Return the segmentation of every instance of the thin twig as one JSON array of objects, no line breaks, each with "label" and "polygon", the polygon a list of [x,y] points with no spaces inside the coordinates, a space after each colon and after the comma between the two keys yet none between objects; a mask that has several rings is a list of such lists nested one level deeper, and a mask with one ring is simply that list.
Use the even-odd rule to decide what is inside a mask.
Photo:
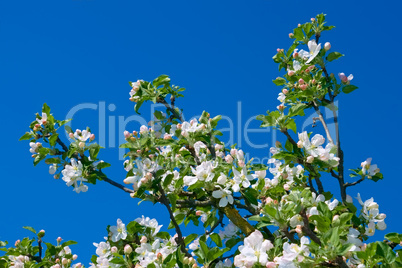
[{"label": "thin twig", "polygon": [[177,240],[176,242],[181,246],[181,250],[187,257],[191,257],[191,256],[186,249],[182,233],[180,228],[178,224],[175,219],[172,209],[171,209],[169,200],[166,197],[166,195],[161,185],[159,183],[158,185],[159,191],[161,195],[159,199],[159,200],[167,209],[168,210],[171,221],[175,228],[177,235],[178,235]]}]

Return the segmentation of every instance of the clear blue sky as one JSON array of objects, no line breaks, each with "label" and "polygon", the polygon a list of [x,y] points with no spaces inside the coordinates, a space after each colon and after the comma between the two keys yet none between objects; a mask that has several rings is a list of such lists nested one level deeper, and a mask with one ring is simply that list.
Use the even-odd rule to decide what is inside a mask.
[{"label": "clear blue sky", "polygon": [[[156,217],[166,228],[168,224],[167,213],[160,207],[145,203],[137,207],[137,201],[104,183],[91,186],[87,193],[76,194],[61,181],[54,180],[48,173],[45,163],[34,168],[30,156],[28,142],[17,142],[45,101],[56,117],[63,119],[71,109],[81,104],[92,105],[96,110],[87,109],[76,112],[72,125],[74,129],[89,126],[99,138],[100,113],[105,119],[105,140],[107,149],[99,155],[113,166],[107,171],[111,178],[121,182],[125,175],[118,151],[119,117],[125,119],[134,114],[132,103],[128,101],[129,81],[139,79],[149,80],[160,74],[169,74],[174,84],[187,88],[184,99],[177,103],[185,110],[186,118],[199,114],[205,109],[213,115],[222,114],[234,119],[234,141],[253,156],[262,158],[268,156],[268,148],[256,149],[246,141],[243,130],[238,132],[251,117],[276,108],[279,89],[270,81],[278,76],[277,65],[271,60],[277,48],[287,48],[291,43],[287,35],[298,23],[302,23],[319,13],[326,13],[330,25],[335,25],[336,29],[323,35],[322,42],[330,41],[333,49],[347,55],[327,68],[332,72],[353,73],[358,90],[347,96],[342,96],[339,100],[341,133],[347,168],[355,168],[369,156],[381,169],[386,179],[376,184],[370,181],[360,184],[359,189],[364,199],[372,197],[380,204],[380,211],[387,214],[388,231],[401,231],[400,194],[402,184],[400,172],[400,109],[401,87],[398,79],[400,75],[400,8],[398,1],[383,1],[372,6],[368,1],[286,1],[255,0],[251,1],[127,1],[71,0],[67,1],[1,1],[0,6],[0,72],[1,106],[3,117],[3,151],[0,162],[1,174],[0,194],[2,201],[0,221],[0,240],[14,241],[30,234],[21,227],[27,225],[46,230],[46,239],[55,241],[58,236],[80,242],[71,248],[86,265],[95,249],[91,242],[100,242],[106,234],[105,226],[115,224],[118,217],[128,222],[142,215]],[[255,144],[272,143],[271,133],[251,133],[249,140]],[[126,126],[130,131],[139,128],[138,124],[132,123]],[[143,116],[149,121],[149,109],[145,106]],[[337,185],[328,177],[327,187]],[[249,129],[258,126],[257,121],[251,121]],[[386,232],[379,232],[377,238],[381,239]],[[348,193],[356,197],[356,188]],[[228,123],[223,122],[222,127],[228,127]],[[237,106],[241,101],[241,113]],[[102,104],[107,108],[102,113]],[[314,131],[322,131],[318,126]],[[227,141],[230,133],[225,133]],[[307,123],[306,130],[311,130]]]}]

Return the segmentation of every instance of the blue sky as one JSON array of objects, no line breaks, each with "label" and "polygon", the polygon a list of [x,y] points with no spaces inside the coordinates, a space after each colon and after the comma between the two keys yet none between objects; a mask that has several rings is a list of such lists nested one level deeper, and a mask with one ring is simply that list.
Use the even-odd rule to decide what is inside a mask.
[{"label": "blue sky", "polygon": [[[295,27],[319,13],[326,13],[329,24],[337,28],[321,37],[321,42],[331,41],[333,51],[339,51],[347,56],[328,66],[329,72],[353,73],[358,90],[349,95],[342,95],[339,100],[341,132],[346,168],[355,168],[369,156],[380,167],[385,179],[379,183],[365,182],[348,193],[355,197],[358,190],[364,199],[372,197],[380,204],[380,211],[387,214],[388,231],[400,231],[401,213],[399,200],[402,183],[400,173],[400,86],[397,80],[400,75],[399,58],[399,15],[396,1],[382,1],[382,5],[370,5],[365,1],[338,1],[331,3],[320,1],[289,1],[285,2],[264,0],[244,1],[127,1],[71,0],[67,1],[1,1],[0,6],[0,88],[3,96],[0,101],[3,117],[3,150],[0,165],[2,171],[0,193],[3,202],[0,224],[0,239],[12,242],[30,234],[21,227],[27,225],[47,231],[46,238],[54,241],[58,236],[80,242],[72,248],[82,262],[87,264],[95,248],[91,243],[101,241],[106,234],[106,225],[115,225],[117,217],[128,222],[142,215],[156,217],[166,228],[168,224],[167,214],[160,206],[144,203],[137,207],[138,201],[104,183],[91,186],[86,194],[77,194],[49,175],[45,163],[33,168],[28,142],[18,142],[18,138],[24,133],[44,102],[48,103],[56,117],[62,119],[74,108],[86,106],[75,114],[72,127],[82,129],[89,125],[98,138],[103,135],[107,149],[99,156],[112,164],[107,173],[117,181],[122,181],[125,175],[117,148],[122,120],[134,115],[132,103],[128,100],[130,88],[126,82],[139,79],[150,80],[161,74],[170,74],[173,83],[187,88],[184,98],[177,103],[184,111],[187,119],[206,110],[212,115],[222,114],[233,120],[233,141],[252,156],[260,158],[267,157],[269,148],[256,148],[250,144],[272,144],[272,132],[251,133],[247,141],[244,135],[244,126],[249,118],[276,108],[279,89],[270,81],[278,76],[277,65],[271,60],[277,48],[288,48],[291,43],[287,35]],[[149,121],[149,109],[145,105],[142,116]],[[126,126],[130,131],[140,127],[133,122]],[[98,134],[104,118],[106,133]],[[325,184],[328,188],[336,185],[329,177]],[[259,124],[252,119],[249,128],[256,129]],[[381,239],[386,232],[379,232],[377,238]],[[223,140],[231,140],[228,131]],[[226,120],[221,126],[227,128],[229,124]],[[305,130],[312,130],[307,121]],[[323,131],[318,126],[314,131]]]}]

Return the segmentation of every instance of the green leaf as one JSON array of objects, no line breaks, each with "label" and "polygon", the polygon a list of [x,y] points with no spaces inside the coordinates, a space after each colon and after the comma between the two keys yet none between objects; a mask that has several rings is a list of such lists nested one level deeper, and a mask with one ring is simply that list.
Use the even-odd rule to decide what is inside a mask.
[{"label": "green leaf", "polygon": [[72,129],[69,125],[64,125],[64,127],[67,133],[74,133]]},{"label": "green leaf", "polygon": [[198,234],[192,233],[194,234],[191,234],[189,235],[184,238],[184,242],[186,246],[191,243],[194,239],[198,237]]},{"label": "green leaf", "polygon": [[219,247],[222,247],[222,241],[220,237],[217,233],[214,233],[210,235],[211,240]]},{"label": "green leaf", "polygon": [[45,103],[44,103],[42,108],[42,112],[48,114],[46,115],[50,115],[50,107]]},{"label": "green leaf", "polygon": [[[258,194],[255,190],[254,190],[250,188],[246,189],[243,193],[244,197],[248,200],[247,201],[254,205],[258,205],[258,201],[256,197]],[[254,191],[255,191],[254,193],[253,191]]]},{"label": "green leaf", "polygon": [[290,119],[286,125],[287,128],[292,130],[296,135],[297,133],[297,127],[294,119],[291,119],[291,121]]},{"label": "green leaf", "polygon": [[143,101],[138,101],[135,105],[134,109],[137,114],[141,114],[138,112],[143,103]]},{"label": "green leaf", "polygon": [[19,140],[20,141],[25,140],[29,140],[33,138],[35,136],[31,133],[27,132],[22,136],[21,137]]},{"label": "green leaf", "polygon": [[174,179],[174,174],[168,174],[165,178],[163,184],[164,188],[166,188],[171,184],[173,177]]},{"label": "green leaf", "polygon": [[24,226],[23,228],[32,232],[35,234],[37,234],[36,230],[33,228],[29,226]]},{"label": "green leaf", "polygon": [[357,86],[351,85],[347,85],[343,87],[342,90],[343,92],[347,94],[350,93],[358,88]]},{"label": "green leaf", "polygon": [[330,62],[339,58],[343,56],[344,56],[344,55],[338,52],[332,52],[329,54],[328,55],[326,59]]},{"label": "green leaf", "polygon": [[288,116],[292,117],[295,116],[299,115],[300,116],[304,116],[304,110],[307,106],[307,104],[302,103],[298,103],[300,104],[293,105],[290,107]]},{"label": "green leaf", "polygon": [[389,264],[393,263],[396,259],[396,255],[391,248],[386,243],[382,242],[377,242],[377,253],[378,255],[383,257],[387,264]]},{"label": "green leaf", "polygon": [[277,85],[278,86],[283,85],[287,82],[286,81],[285,79],[281,77],[277,77],[274,81],[273,79],[273,83]]},{"label": "green leaf", "polygon": [[103,169],[111,166],[112,165],[106,162],[102,161],[98,163],[96,167],[99,169]]},{"label": "green leaf", "polygon": [[56,144],[56,142],[58,138],[58,133],[54,133],[54,135],[53,133],[49,139],[49,143],[51,146],[55,146]]},{"label": "green leaf", "polygon": [[61,244],[62,247],[73,245],[78,243],[77,242],[72,240],[68,240],[70,241],[67,241]]}]

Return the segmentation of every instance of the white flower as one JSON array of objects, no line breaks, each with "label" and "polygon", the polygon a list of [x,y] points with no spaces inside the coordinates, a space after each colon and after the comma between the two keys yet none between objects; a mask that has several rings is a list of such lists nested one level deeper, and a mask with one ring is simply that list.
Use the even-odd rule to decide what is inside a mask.
[{"label": "white flower", "polygon": [[304,224],[302,216],[298,214],[295,215],[289,220],[290,226],[294,228],[298,225],[304,226]]},{"label": "white flower", "polygon": [[45,124],[46,124],[47,120],[47,115],[46,113],[42,113],[42,115],[41,119],[36,119],[38,123],[42,125]]},{"label": "white flower", "polygon": [[139,223],[140,225],[154,229],[152,235],[156,235],[159,231],[163,225],[158,225],[158,223],[156,219],[151,219],[148,217],[144,217],[142,214],[142,218],[137,218],[135,221]]},{"label": "white flower", "polygon": [[78,129],[77,129],[74,134],[74,137],[78,140],[82,141],[83,142],[87,141],[90,137],[91,136],[91,132],[90,132],[86,130],[81,131]]},{"label": "white flower", "polygon": [[350,84],[350,81],[354,78],[352,74],[351,74],[348,76],[347,76],[343,73],[338,73],[338,75],[339,79],[343,82],[342,83],[346,84]]},{"label": "white flower", "polygon": [[35,142],[30,142],[29,144],[31,148],[30,147],[30,152],[34,154],[37,153],[42,144],[40,142],[34,143]]},{"label": "white flower", "polygon": [[372,221],[371,220],[368,224],[368,226],[367,226],[365,231],[365,235],[369,236],[373,236],[375,232],[375,223]]},{"label": "white flower", "polygon": [[53,164],[49,166],[49,174],[53,175],[56,171],[57,169],[57,164]]},{"label": "white flower", "polygon": [[233,191],[235,192],[239,192],[240,190],[240,185],[241,185],[245,188],[249,187],[250,185],[250,181],[254,179],[255,178],[251,175],[248,175],[247,172],[246,167],[242,167],[244,168],[240,172],[234,168],[232,169],[234,174],[234,178],[233,178],[235,183],[232,187]]},{"label": "white flower", "polygon": [[285,94],[281,92],[281,93],[278,94],[278,98],[277,98],[281,103],[285,103],[284,102],[286,98],[286,95]]},{"label": "white flower", "polygon": [[254,264],[258,263],[265,266],[268,261],[268,256],[267,251],[273,248],[273,244],[268,240],[263,239],[263,236],[260,231],[257,230],[252,233],[246,238],[244,240],[244,245],[238,247],[240,254],[234,257],[234,264],[236,267],[247,268],[251,268]]},{"label": "white flower", "polygon": [[303,236],[300,241],[301,241],[301,245],[300,246],[297,244],[290,244],[287,242],[284,243],[283,248],[283,259],[290,262],[291,261],[295,260],[296,257],[300,255],[306,254],[307,255],[309,254],[309,250],[307,245],[310,243],[307,237]]},{"label": "white flower", "polygon": [[368,158],[367,160],[361,163],[362,171],[363,175],[367,175],[368,178],[370,178],[380,172],[379,167],[378,169],[377,165],[373,165],[371,164],[372,158]]},{"label": "white flower", "polygon": [[220,199],[219,204],[220,207],[226,207],[228,203],[233,204],[234,200],[231,191],[227,189],[221,189],[223,190],[219,190],[213,191],[212,196],[217,199]]},{"label": "white flower", "polygon": [[309,63],[317,56],[321,49],[321,44],[317,44],[315,40],[311,40],[308,42],[308,46],[310,55],[308,61],[306,62],[307,64]]},{"label": "white flower", "polygon": [[96,252],[97,255],[101,257],[108,257],[110,254],[110,246],[109,242],[100,242],[99,244],[97,243],[93,243],[94,246],[97,247]]},{"label": "white flower", "polygon": [[111,238],[113,242],[116,242],[127,237],[127,233],[125,225],[120,219],[117,219],[117,225],[115,226],[111,226],[110,228],[110,232],[111,230],[112,234]]},{"label": "white flower", "polygon": [[185,185],[190,186],[194,184],[199,180],[200,181],[205,181],[207,182],[212,181],[213,177],[214,179],[214,175],[213,171],[214,167],[211,161],[206,161],[197,166],[195,170],[193,167],[191,167],[192,171],[195,176],[184,176],[183,181]]}]

